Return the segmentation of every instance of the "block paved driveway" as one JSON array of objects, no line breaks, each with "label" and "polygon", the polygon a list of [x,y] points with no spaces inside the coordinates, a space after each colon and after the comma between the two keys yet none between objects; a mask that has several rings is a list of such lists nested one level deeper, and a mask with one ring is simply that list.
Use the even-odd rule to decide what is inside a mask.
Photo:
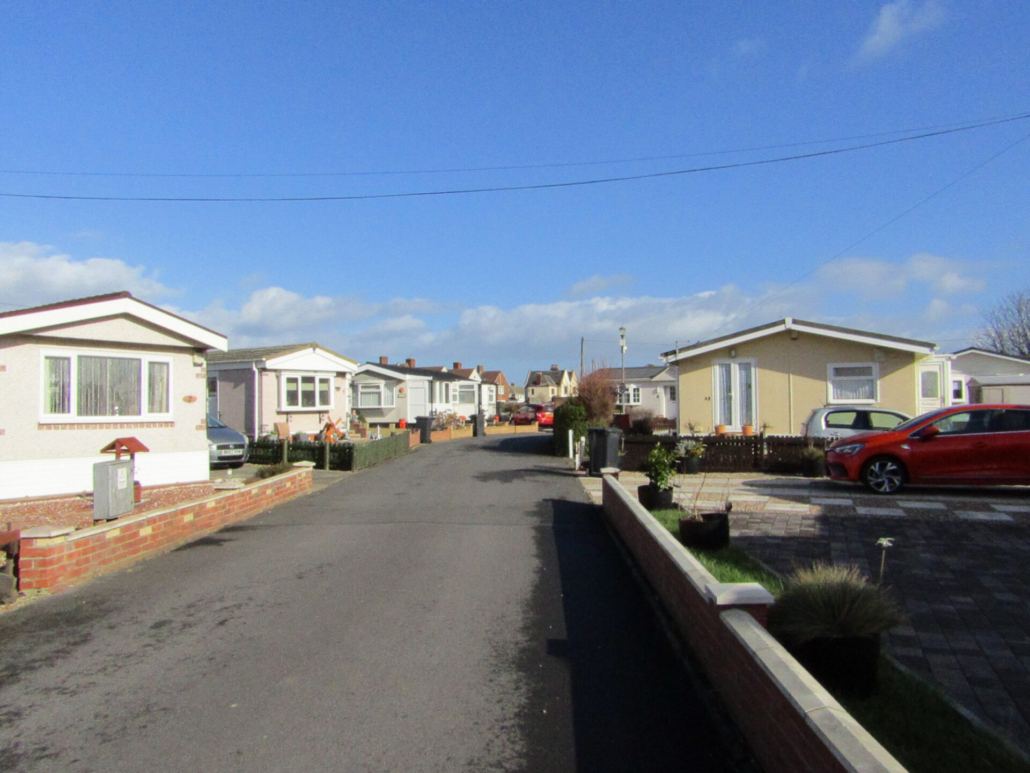
[{"label": "block paved driveway", "polygon": [[[676,501],[689,506],[696,496],[702,506],[718,506],[726,492],[734,504],[730,527],[734,542],[782,574],[818,559],[857,564],[872,578],[878,577],[882,551],[875,543],[884,536],[895,540],[888,553],[884,583],[891,587],[907,614],[908,624],[885,637],[886,648],[897,661],[934,682],[962,706],[1030,752],[1030,489],[1025,487],[955,488],[911,487],[894,496],[877,496],[858,486],[794,477],[714,474],[702,481],[701,476],[677,476]],[[620,480],[631,492],[647,480],[643,475],[623,473]],[[582,479],[593,500],[600,502],[600,479]]]},{"label": "block paved driveway", "polygon": [[710,719],[589,500],[562,460],[543,454],[549,437],[521,436],[435,444],[360,473],[170,553],[0,616],[0,771],[246,771],[444,771],[730,771],[716,723]]}]

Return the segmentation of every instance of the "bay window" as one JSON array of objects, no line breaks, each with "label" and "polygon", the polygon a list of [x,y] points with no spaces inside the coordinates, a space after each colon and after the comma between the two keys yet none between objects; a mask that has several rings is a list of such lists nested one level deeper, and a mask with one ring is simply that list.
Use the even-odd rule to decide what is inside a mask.
[{"label": "bay window", "polygon": [[464,404],[476,404],[476,387],[472,384],[467,385],[459,385],[457,389],[458,397],[457,402]]},{"label": "bay window", "polygon": [[358,390],[357,399],[357,408],[386,408],[395,407],[395,391],[393,386],[382,382],[360,382],[357,386]]},{"label": "bay window", "polygon": [[43,356],[43,391],[41,413],[44,419],[93,419],[119,417],[148,418],[168,418],[171,411],[170,390],[171,361],[159,356],[112,355],[103,353],[46,352]]}]

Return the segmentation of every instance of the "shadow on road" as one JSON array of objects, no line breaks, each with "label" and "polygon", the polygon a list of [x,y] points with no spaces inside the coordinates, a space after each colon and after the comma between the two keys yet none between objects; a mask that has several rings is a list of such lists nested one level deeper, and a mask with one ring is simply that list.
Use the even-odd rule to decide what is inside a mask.
[{"label": "shadow on road", "polygon": [[578,771],[676,770],[731,771],[717,730],[635,580],[611,540],[595,505],[564,500],[547,500],[552,511],[553,529],[541,531],[541,554],[546,565],[557,563],[560,586],[560,612],[565,624],[566,638],[550,638],[544,643],[548,657],[565,660],[571,682],[571,718]]}]

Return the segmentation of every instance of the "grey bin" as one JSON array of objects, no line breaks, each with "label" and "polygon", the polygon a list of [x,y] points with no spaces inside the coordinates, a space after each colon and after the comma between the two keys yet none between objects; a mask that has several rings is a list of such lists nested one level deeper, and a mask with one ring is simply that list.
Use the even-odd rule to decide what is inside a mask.
[{"label": "grey bin", "polygon": [[486,435],[485,428],[486,430],[486,417],[484,413],[481,412],[476,414],[472,417],[473,427],[473,437],[482,437]]},{"label": "grey bin", "polygon": [[432,430],[432,421],[431,417],[424,416],[420,416],[415,419],[416,427],[419,431],[420,443],[427,444],[432,442],[431,434]]},{"label": "grey bin", "polygon": [[619,453],[621,442],[622,430],[615,428],[588,428],[589,470],[591,475],[600,475],[603,468],[621,468],[621,462]]}]

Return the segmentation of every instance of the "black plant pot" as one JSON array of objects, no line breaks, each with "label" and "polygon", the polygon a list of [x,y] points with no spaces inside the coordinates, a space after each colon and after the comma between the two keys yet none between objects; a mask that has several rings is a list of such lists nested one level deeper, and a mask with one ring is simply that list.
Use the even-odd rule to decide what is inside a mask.
[{"label": "black plant pot", "polygon": [[700,474],[701,458],[694,456],[687,456],[689,457],[684,457],[679,460],[679,472],[682,474]]},{"label": "black plant pot", "polygon": [[804,477],[815,478],[824,477],[825,473],[825,462],[823,458],[816,458],[802,457],[802,472]]},{"label": "black plant pot", "polygon": [[728,546],[730,541],[729,510],[723,512],[705,513],[700,514],[700,519],[688,518],[681,518],[679,522],[680,538],[682,543],[688,547],[712,550],[722,549]]},{"label": "black plant pot", "polygon": [[644,485],[638,486],[638,498],[642,506],[649,511],[653,510],[670,509],[674,507],[673,489],[658,489],[649,483]]},{"label": "black plant pot", "polygon": [[819,638],[788,648],[798,661],[825,687],[833,693],[858,698],[868,697],[876,692],[878,665],[880,650],[880,635]]}]

